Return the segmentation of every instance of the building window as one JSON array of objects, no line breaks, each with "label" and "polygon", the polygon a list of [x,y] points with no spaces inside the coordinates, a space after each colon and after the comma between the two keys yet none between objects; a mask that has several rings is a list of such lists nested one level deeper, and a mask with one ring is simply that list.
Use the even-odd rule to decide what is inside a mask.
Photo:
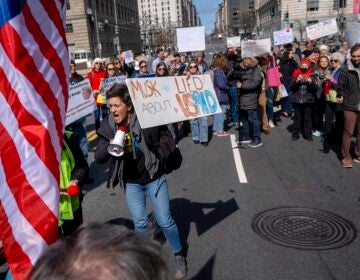
[{"label": "building window", "polygon": [[307,11],[317,11],[319,8],[319,0],[307,0]]},{"label": "building window", "polygon": [[307,25],[310,26],[308,25],[313,25],[318,23],[318,20],[314,20],[310,21],[307,21]]},{"label": "building window", "polygon": [[71,24],[66,24],[66,33],[73,33],[73,25]]},{"label": "building window", "polygon": [[67,0],[66,3],[66,9],[69,10],[71,9],[70,2],[70,0]]},{"label": "building window", "polygon": [[334,0],[333,4],[333,8],[334,10],[338,10],[340,8],[346,8],[347,5],[346,0]]}]

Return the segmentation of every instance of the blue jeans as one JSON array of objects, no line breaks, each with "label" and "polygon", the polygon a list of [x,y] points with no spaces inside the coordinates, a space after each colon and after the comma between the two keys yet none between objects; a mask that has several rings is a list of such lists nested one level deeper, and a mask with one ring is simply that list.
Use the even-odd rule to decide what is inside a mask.
[{"label": "blue jeans", "polygon": [[238,104],[238,94],[237,89],[235,86],[231,86],[233,87],[230,87],[230,109],[231,121],[234,122],[239,122]]},{"label": "blue jeans", "polygon": [[273,88],[269,88],[267,94],[267,104],[266,104],[268,119],[269,121],[273,121],[274,119],[273,103],[274,101],[274,90]]},{"label": "blue jeans", "polygon": [[100,106],[96,106],[96,109],[94,110],[95,128],[96,132],[100,126],[100,113],[101,115],[101,119],[104,120],[108,114],[108,109],[106,104]]},{"label": "blue jeans", "polygon": [[165,176],[161,176],[161,177],[145,185],[142,185],[134,183],[126,183],[125,194],[128,207],[133,219],[135,231],[145,235],[149,234],[147,227],[148,225],[148,218],[146,206],[146,196],[150,198],[156,220],[162,230],[174,253],[179,253],[182,249],[179,234],[177,226],[170,213],[168,189],[167,181]]},{"label": "blue jeans", "polygon": [[252,133],[252,141],[255,142],[261,142],[260,133],[260,122],[258,117],[258,113],[257,109],[250,109],[248,110],[240,110],[240,120],[243,124],[242,130],[241,133],[241,140],[247,140],[251,138],[250,136]]},{"label": "blue jeans", "polygon": [[224,129],[224,124],[226,109],[226,105],[224,104],[222,104],[220,105],[222,112],[214,115],[213,127],[213,131],[223,131]]},{"label": "blue jeans", "polygon": [[208,142],[208,126],[207,117],[205,116],[206,117],[202,117],[190,120],[192,137],[193,140],[197,140],[201,142]]}]

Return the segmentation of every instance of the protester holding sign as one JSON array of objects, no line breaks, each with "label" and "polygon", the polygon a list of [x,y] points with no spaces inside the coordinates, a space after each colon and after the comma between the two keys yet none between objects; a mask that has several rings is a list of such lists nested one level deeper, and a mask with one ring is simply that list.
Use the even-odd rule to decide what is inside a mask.
[{"label": "protester holding sign", "polygon": [[[135,231],[149,236],[147,209],[146,211],[146,197],[149,197],[153,207],[156,220],[163,232],[175,255],[176,267],[176,279],[183,279],[187,273],[187,269],[185,256],[182,247],[177,226],[170,213],[168,187],[165,172],[172,171],[167,169],[167,161],[170,155],[176,148],[175,139],[166,126],[159,126],[146,129],[141,128],[136,114],[133,107],[127,87],[124,85],[115,84],[108,92],[107,96],[110,109],[110,115],[102,122],[98,133],[100,137],[95,154],[95,159],[100,163],[104,163],[110,160],[110,169],[108,182],[108,186],[114,187],[118,185],[124,190],[128,207],[133,219]],[[115,132],[119,130],[125,131],[125,142],[121,143],[125,154],[119,157],[112,156],[108,151],[108,147],[115,137]]]}]

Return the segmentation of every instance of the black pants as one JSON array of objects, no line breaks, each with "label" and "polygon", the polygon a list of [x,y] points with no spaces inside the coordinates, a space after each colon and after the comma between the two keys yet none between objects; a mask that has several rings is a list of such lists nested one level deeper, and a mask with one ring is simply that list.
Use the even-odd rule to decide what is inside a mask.
[{"label": "black pants", "polygon": [[[344,119],[342,107],[342,104],[339,104],[330,102],[326,102],[325,111],[324,137],[327,140],[331,140],[335,142],[341,142],[344,128]],[[333,130],[333,128],[334,116],[335,118],[335,126]]]},{"label": "black pants", "polygon": [[310,138],[312,134],[312,104],[308,103],[302,104],[295,104],[297,103],[293,104],[294,112],[292,135],[296,137],[300,135],[302,125],[303,123],[304,130],[303,134],[304,138]]},{"label": "black pants", "polygon": [[325,110],[325,97],[322,95],[320,99],[316,99],[315,103],[313,107],[312,118],[312,126],[314,129],[315,130],[322,131],[323,129],[324,121],[323,121]]}]

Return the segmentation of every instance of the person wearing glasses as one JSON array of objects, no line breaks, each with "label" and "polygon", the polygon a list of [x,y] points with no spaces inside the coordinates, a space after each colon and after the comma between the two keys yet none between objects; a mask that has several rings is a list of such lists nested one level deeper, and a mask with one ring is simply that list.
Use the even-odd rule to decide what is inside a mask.
[{"label": "person wearing glasses", "polygon": [[106,71],[107,73],[106,78],[109,78],[117,76],[116,69],[114,64],[110,62],[110,64],[109,62],[106,66]]},{"label": "person wearing glasses", "polygon": [[169,76],[169,71],[167,66],[165,62],[159,62],[156,67],[155,70],[155,76],[158,77],[164,77]]},{"label": "person wearing glasses", "polygon": [[[201,143],[200,144],[204,146],[208,146],[208,125],[207,116],[197,118],[193,119],[190,120],[190,125],[192,138],[194,143],[197,144]],[[197,64],[195,61],[191,61],[188,66],[187,69],[187,78],[188,78],[192,75],[200,75],[199,69]]]},{"label": "person wearing glasses", "polygon": [[[342,103],[343,99],[339,94],[337,88],[339,76],[343,68],[343,64],[345,60],[345,56],[340,52],[336,52],[331,55],[330,60],[330,65],[332,69],[331,73],[332,77],[331,82],[331,91],[327,95],[325,109],[325,118],[323,134],[323,140],[326,142],[332,142],[340,144],[342,136],[343,128],[343,121],[344,123]],[[332,130],[334,117],[335,115],[335,125],[334,130]],[[335,93],[335,98],[330,95],[334,95]]]},{"label": "person wearing glasses", "polygon": [[352,158],[350,152],[350,148],[355,127],[357,127],[356,143],[355,150],[356,157],[354,161],[360,164],[360,92],[360,86],[359,82],[360,78],[360,44],[355,44],[350,51],[351,59],[348,60],[340,74],[338,84],[339,93],[343,98],[344,120],[344,127],[342,143],[342,166],[345,168],[352,168]]},{"label": "person wearing glasses", "polygon": [[149,75],[148,67],[146,62],[145,60],[141,60],[139,63],[139,70],[137,74],[137,77],[140,77]]},{"label": "person wearing glasses", "polygon": [[95,58],[93,65],[93,67],[89,73],[88,74],[88,79],[90,83],[92,90],[94,96],[96,101],[96,108],[94,111],[95,126],[95,130],[97,130],[100,126],[100,115],[104,120],[107,115],[108,115],[108,111],[106,103],[106,99],[105,101],[104,98],[100,98],[100,85],[102,80],[105,79],[106,75],[106,71],[103,69],[102,64],[102,60],[99,58]]}]

